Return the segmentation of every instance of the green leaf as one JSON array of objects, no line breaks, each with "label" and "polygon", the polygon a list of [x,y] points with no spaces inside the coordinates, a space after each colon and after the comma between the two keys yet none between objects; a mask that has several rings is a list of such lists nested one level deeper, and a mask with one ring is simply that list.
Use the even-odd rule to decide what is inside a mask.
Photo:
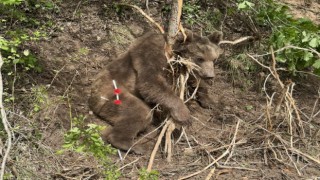
[{"label": "green leaf", "polygon": [[59,155],[60,155],[64,153],[66,151],[62,149],[63,150],[59,150],[55,153]]},{"label": "green leaf", "polygon": [[20,59],[14,59],[13,62],[15,64],[19,63]]},{"label": "green leaf", "polygon": [[72,147],[74,145],[71,143],[69,144],[63,144],[62,147],[66,149],[68,149]]},{"label": "green leaf", "polygon": [[245,1],[247,5],[247,6],[252,7],[256,4],[246,1]]},{"label": "green leaf", "polygon": [[31,52],[27,49],[23,51],[23,54],[26,56],[28,56],[30,53]]},{"label": "green leaf", "polygon": [[243,2],[238,4],[238,9],[245,9],[247,7],[245,3],[246,2]]},{"label": "green leaf", "polygon": [[99,125],[93,124],[88,124],[88,127],[91,129],[93,129],[97,127]]},{"label": "green leaf", "polygon": [[12,53],[16,53],[17,49],[16,51],[16,48],[12,47],[10,51]]},{"label": "green leaf", "polygon": [[303,36],[307,36],[307,33],[304,31],[302,32]]},{"label": "green leaf", "polygon": [[9,5],[16,5],[20,4],[23,0],[1,0],[0,3],[0,4]]},{"label": "green leaf", "polygon": [[314,48],[316,48],[318,45],[318,39],[316,38],[315,38],[311,39],[311,41],[309,43],[310,46]]},{"label": "green leaf", "polygon": [[86,145],[82,145],[78,147],[74,150],[77,152],[84,152],[85,146]]},{"label": "green leaf", "polygon": [[251,7],[252,8],[255,4],[248,1],[243,1],[243,2],[238,4],[238,9],[245,9],[249,7]]},{"label": "green leaf", "polygon": [[276,57],[276,59],[278,62],[285,63],[287,60],[285,58],[281,57],[277,56],[279,57]]},{"label": "green leaf", "polygon": [[310,34],[308,34],[304,31],[303,30],[302,34],[304,38],[303,37],[302,42],[308,42],[310,39]]},{"label": "green leaf", "polygon": [[304,54],[304,58],[303,58],[305,61],[309,61],[313,56],[314,55],[310,52],[305,52]]},{"label": "green leaf", "polygon": [[248,110],[248,111],[253,109],[254,107],[252,105],[249,105],[245,106],[245,109]]},{"label": "green leaf", "polygon": [[80,129],[77,127],[75,127],[69,130],[71,131],[69,132],[74,133],[80,133]]},{"label": "green leaf", "polygon": [[320,59],[319,59],[317,60],[316,60],[314,64],[312,66],[317,69],[320,69]]}]

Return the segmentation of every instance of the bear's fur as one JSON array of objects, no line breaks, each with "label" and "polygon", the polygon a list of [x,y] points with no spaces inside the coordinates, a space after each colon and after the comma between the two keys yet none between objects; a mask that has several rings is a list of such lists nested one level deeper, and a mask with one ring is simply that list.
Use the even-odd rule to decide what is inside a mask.
[{"label": "bear's fur", "polygon": [[[165,42],[165,36],[160,34],[148,33],[137,39],[135,43],[130,47],[128,51],[108,65],[103,71],[99,73],[92,86],[91,96],[89,100],[90,109],[97,115],[111,125],[103,135],[103,139],[109,142],[115,147],[123,150],[127,150],[133,145],[133,141],[137,134],[145,130],[152,123],[152,118],[150,104],[159,104],[170,113],[176,123],[183,125],[190,123],[191,119],[189,110],[182,100],[173,92],[170,82],[168,75],[168,66],[167,59],[164,52]],[[201,69],[198,74],[201,78],[212,78],[214,75],[214,62],[222,52],[217,45],[221,38],[222,34],[217,32],[207,37],[201,37],[188,33],[186,42],[177,41],[173,48],[174,52],[178,53],[182,56],[187,57],[191,57],[194,61]],[[114,104],[115,99],[113,79],[121,91],[120,95],[121,105]],[[204,91],[199,95],[200,101],[205,98],[207,93],[205,89],[206,84],[202,82],[198,91]],[[141,146],[136,146],[131,149],[137,153],[143,153],[145,149]]]}]

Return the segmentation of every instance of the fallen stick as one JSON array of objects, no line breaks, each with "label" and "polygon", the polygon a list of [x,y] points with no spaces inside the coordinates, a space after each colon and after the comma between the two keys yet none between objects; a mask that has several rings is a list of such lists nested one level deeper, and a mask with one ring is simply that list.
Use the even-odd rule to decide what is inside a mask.
[{"label": "fallen stick", "polygon": [[183,177],[178,179],[181,180],[187,179],[194,176],[199,174],[203,172],[215,164],[220,160],[230,153],[230,150],[233,149],[233,148],[235,144],[235,142],[234,142],[237,135],[239,125],[241,120],[239,119],[237,123],[235,132],[233,138],[233,139],[229,145],[228,149],[221,155],[211,163],[201,170],[191,174]]},{"label": "fallen stick", "polygon": [[165,132],[170,124],[173,123],[172,120],[168,120],[164,126],[159,136],[152,152],[150,157],[147,169],[148,172],[151,172],[154,160],[156,153],[157,152],[161,142],[162,138],[163,137]]},{"label": "fallen stick", "polygon": [[173,132],[175,128],[175,124],[174,123],[170,123],[167,129],[166,134],[166,145],[167,149],[165,149],[167,153],[167,162],[171,162],[172,160],[172,145],[171,138],[172,132]]},{"label": "fallen stick", "polygon": [[132,164],[138,161],[140,158],[137,158],[137,159],[121,167],[116,170],[119,171]]},{"label": "fallen stick", "polygon": [[220,41],[218,45],[225,44],[229,44],[234,45],[245,41],[255,38],[252,36],[245,36],[247,37],[243,37],[238,39],[234,41],[224,40]]},{"label": "fallen stick", "polygon": [[207,176],[205,180],[210,180],[214,173],[216,168],[214,168],[216,167],[212,168],[210,172]]},{"label": "fallen stick", "polygon": [[0,54],[0,103],[1,115],[2,123],[7,134],[7,147],[5,153],[5,155],[3,156],[1,168],[0,175],[0,179],[2,180],[4,176],[6,163],[7,160],[11,149],[12,143],[12,135],[10,131],[9,127],[5,110],[3,104],[3,83],[1,71],[1,68],[4,62],[2,58],[1,53]]},{"label": "fallen stick", "polygon": [[149,136],[150,135],[155,132],[163,126],[165,125],[166,122],[167,124],[167,118],[163,123],[153,130],[145,135],[133,144],[128,150],[123,158],[123,160],[126,159],[127,156],[133,147],[145,138]]},{"label": "fallen stick", "polygon": [[279,140],[283,144],[287,146],[289,146],[289,148],[286,149],[290,150],[293,153],[300,155],[303,157],[307,157],[306,158],[313,161],[319,165],[320,165],[320,160],[308,154],[302,152],[298,149],[293,147],[290,147],[290,144],[289,142],[285,140],[278,134],[272,132],[260,126],[256,126],[259,128],[269,133]]},{"label": "fallen stick", "polygon": [[233,154],[234,148],[236,144],[236,135],[237,135],[240,123],[240,120],[238,120],[235,131],[234,136],[231,142],[230,146],[231,148],[230,147],[231,150],[227,159],[224,163],[225,164],[229,161]]},{"label": "fallen stick", "polygon": [[229,147],[227,150],[214,161],[201,170],[189,175],[183,177],[178,179],[178,180],[182,180],[187,179],[194,176],[199,174],[211,167],[213,165],[217,163],[217,162],[228,154],[229,154]]}]

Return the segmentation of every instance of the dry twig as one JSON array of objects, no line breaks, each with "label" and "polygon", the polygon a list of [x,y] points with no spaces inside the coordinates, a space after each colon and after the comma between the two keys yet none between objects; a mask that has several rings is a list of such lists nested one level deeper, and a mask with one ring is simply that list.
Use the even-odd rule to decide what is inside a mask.
[{"label": "dry twig", "polygon": [[[165,152],[167,152],[167,161],[169,162],[171,161],[172,151],[171,135],[175,127],[174,123],[171,118],[166,118],[170,120],[166,121],[164,126],[159,136],[156,144],[152,152],[149,162],[148,166],[147,171],[151,171],[154,159],[155,156],[165,132],[166,132],[165,147]],[[179,97],[183,100],[184,100],[185,90],[186,92],[187,81],[190,73],[194,75],[193,70],[197,70],[198,66],[194,63],[186,59],[180,57],[179,56],[177,60],[173,60],[173,58],[168,59],[168,62],[171,68],[172,72],[173,75],[175,71],[174,66],[177,65],[182,65],[186,67],[187,69],[186,76],[181,73],[180,74],[178,82],[180,82],[179,86],[176,87],[180,87],[179,90]],[[193,94],[197,93],[195,91]]]},{"label": "dry twig", "polygon": [[140,143],[143,139],[147,137],[159,129],[166,124],[167,120],[167,118],[165,121],[156,128],[150,132],[146,134],[133,144],[128,150],[124,156],[122,160],[124,160],[127,156],[131,150],[136,144]]},{"label": "dry twig", "polygon": [[150,157],[147,169],[148,172],[151,172],[154,160],[156,153],[157,152],[161,142],[162,138],[163,137],[165,132],[170,124],[173,123],[171,120],[167,120],[166,118],[166,123],[163,128],[159,136],[152,152]]},{"label": "dry twig", "polygon": [[127,6],[135,8],[137,10],[152,23],[157,27],[162,34],[164,34],[165,31],[163,29],[159,24],[148,15],[140,8],[137,6],[136,5],[124,4],[120,3],[122,4],[117,4],[123,6]]},{"label": "dry twig", "polygon": [[[314,49],[310,48],[302,48],[297,46],[289,45],[287,46],[286,46],[275,51],[273,52],[276,53],[289,49],[295,49],[307,51],[315,53],[320,59],[320,53]],[[255,55],[252,57],[260,57],[268,55],[270,55],[273,53],[271,52],[268,53],[259,55]]]},{"label": "dry twig", "polygon": [[228,154],[229,154],[230,150],[229,152],[229,147],[227,150],[214,161],[201,170],[191,174],[183,177],[178,179],[180,180],[187,179],[194,176],[199,174],[206,170],[215,164],[224,157]]},{"label": "dry twig", "polygon": [[140,158],[137,158],[137,159],[121,167],[116,170],[119,171],[132,164],[138,161]]},{"label": "dry twig", "polygon": [[[299,133],[302,138],[305,137],[304,129],[300,115],[300,112],[293,97],[294,83],[290,81],[286,85],[282,82],[279,75],[277,71],[275,57],[275,52],[279,52],[291,48],[301,50],[309,51],[315,53],[320,57],[319,53],[312,49],[308,49],[292,46],[287,46],[275,51],[273,51],[272,47],[270,53],[262,55],[248,55],[250,58],[263,67],[269,70],[272,76],[276,79],[279,84],[281,88],[280,100],[278,102],[275,107],[275,113],[278,113],[282,104],[284,107],[288,128],[289,139],[285,140],[280,134],[272,132],[270,128],[266,129],[261,127],[260,128],[271,134],[278,140],[279,140],[282,145],[281,147],[284,151],[284,153],[278,149],[274,149],[272,143],[269,138],[267,141],[269,145],[269,148],[273,154],[275,159],[284,164],[288,165],[290,164],[284,161],[284,154],[288,157],[290,162],[296,170],[299,175],[303,175],[302,174],[296,163],[293,159],[291,153],[295,154],[304,158],[311,160],[316,163],[320,165],[320,160],[306,153],[301,152],[300,150],[294,147],[294,134],[296,130],[300,131]],[[260,57],[266,55],[271,55],[272,62],[270,67],[267,66],[258,61],[255,57]],[[271,121],[270,111],[268,114],[268,112],[271,108],[272,102],[271,98],[268,96],[267,120],[268,119],[270,123]],[[314,106],[311,113],[314,114]],[[308,119],[312,118],[312,114]],[[316,100],[315,104],[319,103]],[[295,128],[299,126],[299,129]],[[272,124],[269,123],[271,127]]]},{"label": "dry twig", "polygon": [[165,147],[165,152],[167,152],[167,162],[171,162],[172,158],[172,145],[171,138],[172,132],[173,132],[175,128],[175,124],[174,123],[170,123],[168,127],[166,132]]},{"label": "dry twig", "polygon": [[214,173],[216,168],[215,167],[211,169],[209,174],[207,176],[205,180],[210,180]]},{"label": "dry twig", "polygon": [[1,68],[3,64],[4,63],[0,52],[0,103],[1,115],[2,123],[7,134],[7,149],[6,147],[5,155],[3,156],[1,168],[0,175],[0,179],[3,179],[5,171],[6,162],[10,152],[12,144],[12,135],[10,130],[9,127],[5,110],[3,104],[3,82],[2,77]]},{"label": "dry twig", "polygon": [[226,156],[226,155],[230,153],[230,149],[232,151],[235,145],[235,141],[238,130],[240,123],[241,120],[239,118],[238,120],[235,131],[232,141],[229,145],[228,149],[221,155],[211,163],[201,170],[191,174],[183,177],[178,179],[180,180],[187,179],[194,176],[199,174],[203,172],[215,164],[220,160]]},{"label": "dry twig", "polygon": [[220,41],[219,44],[219,45],[224,44],[229,44],[234,45],[245,41],[255,38],[252,36],[245,36],[247,37],[243,37],[233,41],[225,40]]},{"label": "dry twig", "polygon": [[234,148],[236,144],[236,135],[237,135],[240,123],[241,122],[239,118],[238,120],[235,131],[234,136],[229,147],[230,148],[231,146],[231,150],[227,159],[224,163],[225,164],[227,164],[228,160],[229,161],[233,154]]},{"label": "dry twig", "polygon": [[320,165],[320,160],[319,160],[316,158],[315,158],[308,154],[302,152],[298,149],[293,147],[290,147],[290,142],[289,142],[285,140],[278,134],[272,132],[260,126],[256,126],[259,128],[269,133],[279,140],[284,146],[281,147],[283,147],[287,146],[288,147],[287,149],[291,151],[291,152],[302,156],[313,161],[319,165]]}]

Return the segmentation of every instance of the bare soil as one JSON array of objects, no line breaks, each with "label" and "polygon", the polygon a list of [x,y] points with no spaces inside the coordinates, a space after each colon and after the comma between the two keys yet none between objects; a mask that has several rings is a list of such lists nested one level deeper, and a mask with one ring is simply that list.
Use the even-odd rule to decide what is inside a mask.
[{"label": "bare soil", "polygon": [[281,1],[285,4],[290,8],[291,12],[294,16],[294,17],[301,18],[308,18],[314,22],[318,24],[320,24],[320,10],[319,12],[320,6],[319,1],[305,0],[304,1],[300,0],[299,1],[293,0],[283,0]]},{"label": "bare soil", "polygon": [[[320,127],[320,114],[316,114],[320,109],[319,96],[320,82],[318,77],[305,75],[301,78],[291,79],[295,84],[293,94],[301,119],[303,128],[298,125],[297,116],[293,113],[294,147],[300,150],[303,154],[295,152],[279,140],[278,136],[289,142],[289,136],[290,128],[286,109],[287,101],[281,104],[281,109],[278,114],[273,112],[275,106],[281,97],[281,89],[275,80],[269,80],[264,84],[266,75],[256,76],[255,86],[246,86],[246,80],[240,81],[228,69],[218,65],[217,74],[211,88],[211,96],[215,103],[211,109],[202,109],[194,99],[188,103],[194,118],[192,126],[186,128],[186,136],[182,136],[178,142],[176,137],[173,148],[173,160],[169,164],[166,160],[164,152],[161,147],[155,159],[153,168],[161,173],[159,179],[177,179],[201,170],[223,154],[230,147],[230,153],[220,160],[218,165],[213,166],[189,179],[205,179],[214,166],[215,171],[210,179],[320,179],[320,165],[307,156],[311,156],[320,162],[320,135],[318,131]],[[97,117],[91,114],[87,104],[91,83],[95,75],[117,56],[126,50],[134,39],[153,28],[139,13],[131,11],[121,18],[103,8],[105,4],[99,1],[81,2],[65,1],[62,5],[62,12],[58,15],[56,31],[51,34],[53,38],[31,45],[38,53],[43,72],[31,75],[31,82],[24,82],[30,86],[35,87],[45,86],[47,91],[46,102],[42,104],[40,112],[34,114],[32,120],[23,118],[29,106],[24,103],[25,110],[15,115],[10,113],[10,117],[16,119],[16,124],[23,128],[17,130],[15,142],[8,168],[19,179],[29,178],[36,179],[101,179],[99,172],[100,166],[92,156],[70,152],[66,152],[60,155],[56,154],[63,143],[63,135],[70,127],[70,116],[75,117],[81,115],[87,116],[87,121],[103,124]],[[139,169],[147,166],[151,154],[143,155],[129,154],[122,162],[116,154],[112,159],[118,167],[126,166],[121,169],[122,179],[137,179]],[[314,1],[310,8],[303,5],[303,12],[300,7],[293,10],[297,16],[306,15],[319,23],[319,4]],[[261,90],[265,85],[269,96],[276,92],[272,108],[267,105],[269,101],[266,94]],[[156,7],[150,6],[153,17],[160,17]],[[221,61],[227,60],[231,48],[228,48],[225,56],[221,57]],[[295,1],[284,1],[293,6],[301,6]],[[305,138],[300,138],[301,129],[305,130]],[[268,123],[272,123],[272,128],[268,128]],[[305,12],[316,12],[311,15]],[[234,137],[235,145],[231,146]],[[239,121],[239,128],[235,127]],[[268,119],[268,111],[271,115]]]}]

